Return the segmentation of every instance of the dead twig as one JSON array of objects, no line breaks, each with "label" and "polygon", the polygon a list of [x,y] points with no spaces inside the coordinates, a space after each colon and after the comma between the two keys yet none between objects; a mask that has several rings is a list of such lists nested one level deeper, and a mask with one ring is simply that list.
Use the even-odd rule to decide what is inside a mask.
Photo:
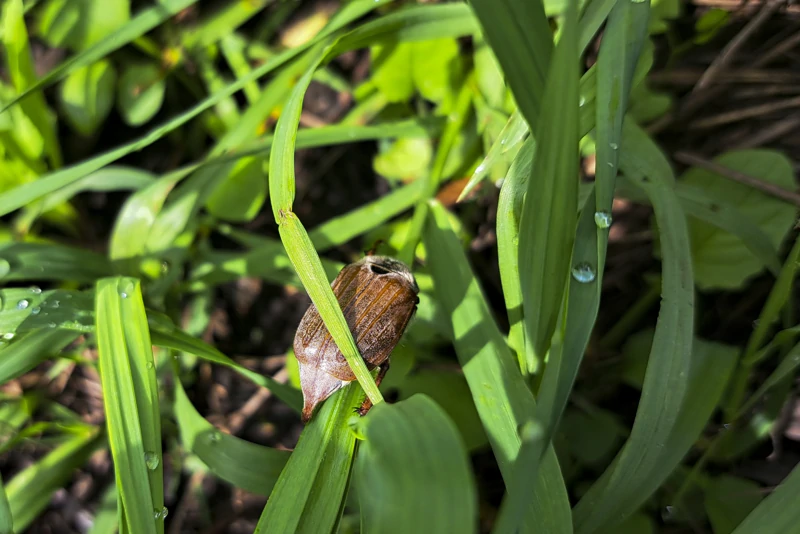
[{"label": "dead twig", "polygon": [[698,155],[688,152],[682,151],[675,153],[674,158],[677,161],[704,169],[752,188],[796,206],[800,208],[800,194],[782,188],[749,175],[704,158]]},{"label": "dead twig", "polygon": [[741,109],[737,109],[695,121],[692,125],[693,128],[708,128],[736,122],[785,109],[790,109],[796,107],[800,107],[800,97],[793,97],[795,98],[786,99]]}]

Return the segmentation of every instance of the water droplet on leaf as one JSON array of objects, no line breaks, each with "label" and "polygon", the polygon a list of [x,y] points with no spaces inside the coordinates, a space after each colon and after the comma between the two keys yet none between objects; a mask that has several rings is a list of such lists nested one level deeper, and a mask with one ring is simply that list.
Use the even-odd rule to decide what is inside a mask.
[{"label": "water droplet on leaf", "polygon": [[148,450],[145,454],[145,461],[146,465],[149,470],[153,471],[157,469],[160,463],[159,457],[156,453]]},{"label": "water droplet on leaf", "polygon": [[0,278],[4,277],[5,276],[9,273],[11,269],[11,265],[10,264],[7,260],[0,258]]},{"label": "water droplet on leaf", "polygon": [[3,334],[2,338],[5,340],[12,340],[15,336],[15,334],[10,332],[8,333]]},{"label": "water droplet on leaf", "polygon": [[594,218],[595,222],[598,228],[609,228],[612,223],[612,215],[605,211],[599,211],[594,213]]},{"label": "water droplet on leaf", "polygon": [[595,280],[596,274],[594,269],[589,263],[583,262],[574,266],[572,270],[572,275],[575,280],[581,283],[589,283]]},{"label": "water droplet on leaf", "polygon": [[17,304],[17,309],[19,310],[23,310],[27,309],[30,303],[27,299],[21,299]]},{"label": "water droplet on leaf", "polygon": [[42,289],[36,286],[32,286],[30,289],[30,292],[37,295],[42,293]]},{"label": "water droplet on leaf", "polygon": [[37,315],[40,313],[41,309],[39,307],[35,307],[31,309],[31,314],[33,315]]}]

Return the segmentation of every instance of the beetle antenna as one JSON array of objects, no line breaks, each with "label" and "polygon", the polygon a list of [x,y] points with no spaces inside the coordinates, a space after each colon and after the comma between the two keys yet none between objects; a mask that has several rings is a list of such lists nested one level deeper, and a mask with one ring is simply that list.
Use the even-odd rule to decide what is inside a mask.
[{"label": "beetle antenna", "polygon": [[369,249],[366,253],[367,256],[372,256],[376,254],[378,247],[385,241],[382,239],[378,239],[373,245],[371,249]]}]

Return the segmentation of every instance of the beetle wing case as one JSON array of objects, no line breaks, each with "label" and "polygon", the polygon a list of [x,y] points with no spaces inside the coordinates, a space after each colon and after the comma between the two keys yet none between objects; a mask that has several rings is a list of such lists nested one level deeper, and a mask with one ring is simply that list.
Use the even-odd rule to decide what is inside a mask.
[{"label": "beetle wing case", "polygon": [[[367,256],[359,262],[345,266],[331,285],[359,350],[369,369],[374,369],[386,361],[399,341],[416,309],[418,301],[418,287],[408,267],[395,259],[379,256]],[[307,421],[316,405],[324,400],[345,383],[355,380],[355,376],[325,326],[315,306],[311,304],[298,327],[294,342],[294,351],[299,363],[301,384],[304,396],[303,420]]]}]

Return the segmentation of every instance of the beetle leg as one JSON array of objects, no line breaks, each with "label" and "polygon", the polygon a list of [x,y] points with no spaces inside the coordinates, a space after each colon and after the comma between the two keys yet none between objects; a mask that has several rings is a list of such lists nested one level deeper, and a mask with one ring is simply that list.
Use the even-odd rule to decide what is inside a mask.
[{"label": "beetle leg", "polygon": [[[375,379],[376,386],[379,386],[389,368],[389,361],[388,359],[380,366],[379,371]],[[371,401],[368,396],[362,404],[360,408],[357,409],[357,412],[362,416],[366,415],[367,413],[373,406]]]}]

